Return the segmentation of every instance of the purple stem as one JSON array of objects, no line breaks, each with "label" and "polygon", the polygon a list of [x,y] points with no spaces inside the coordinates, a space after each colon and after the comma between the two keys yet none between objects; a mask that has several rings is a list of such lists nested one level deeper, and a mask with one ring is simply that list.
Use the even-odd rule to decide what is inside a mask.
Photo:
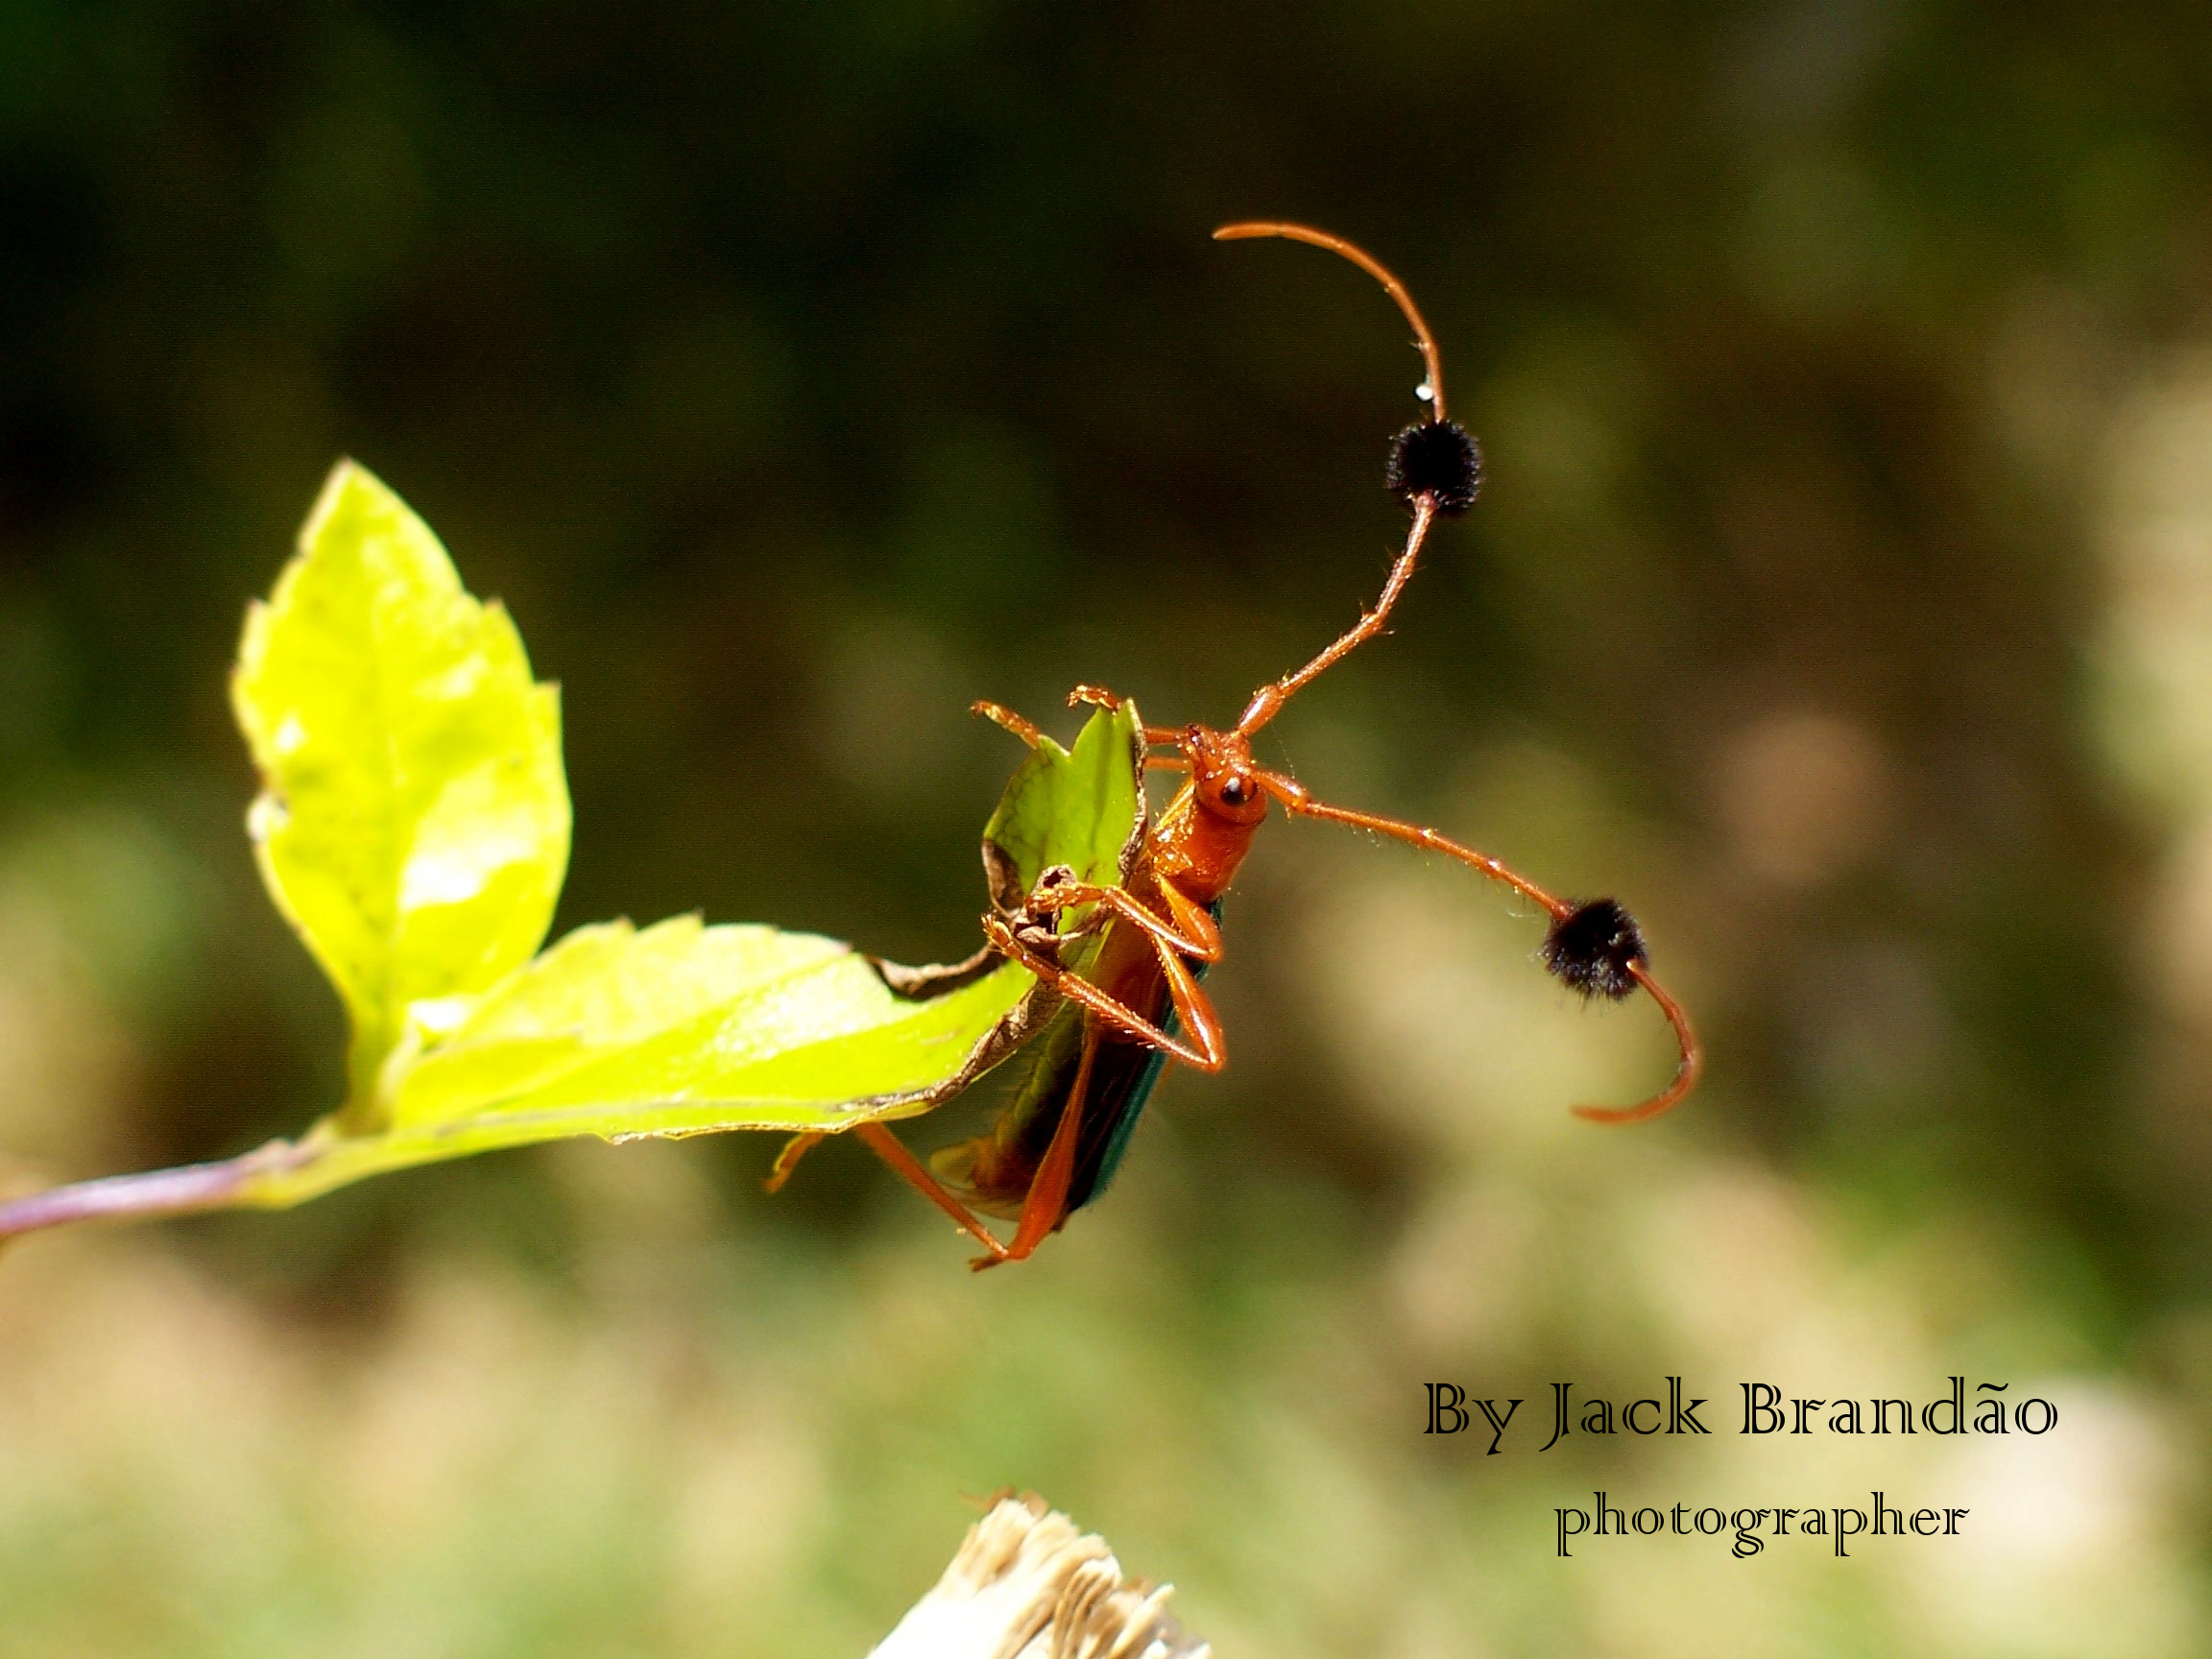
[{"label": "purple stem", "polygon": [[0,1240],[36,1230],[73,1221],[114,1216],[152,1217],[222,1208],[255,1177],[292,1168],[316,1155],[311,1148],[279,1140],[231,1159],[70,1184],[0,1204]]}]

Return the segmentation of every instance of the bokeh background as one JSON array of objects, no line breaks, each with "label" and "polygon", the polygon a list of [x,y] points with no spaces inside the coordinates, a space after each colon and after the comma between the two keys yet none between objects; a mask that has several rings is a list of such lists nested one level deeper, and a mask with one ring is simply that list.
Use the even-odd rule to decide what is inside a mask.
[{"label": "bokeh background", "polygon": [[[1609,1134],[1563,1111],[1656,1088],[1670,1056],[1648,1007],[1584,1011],[1537,970],[1538,923],[1460,871],[1316,826],[1276,826],[1231,902],[1227,1074],[1168,1079],[1117,1189],[1025,1267],[973,1278],[945,1224],[855,1147],[827,1146],[771,1201],[768,1138],[511,1155],[370,1183],[295,1213],[34,1238],[0,1257],[0,1655],[858,1655],[936,1574],[982,1493],[1031,1485],[1108,1535],[1228,1655],[2187,1655],[2212,1647],[2203,1460],[2212,1408],[2212,28],[2201,4],[1464,3],[1027,6],[982,0],[592,6],[14,0],[0,10],[0,1168],[9,1186],[226,1154],[301,1126],[338,1095],[337,1005],[258,892],[240,821],[252,782],[223,693],[244,601],[268,586],[330,461],[357,455],[415,503],[565,687],[577,848],[560,924],[689,911],[824,930],[913,961],[965,952],[982,898],[974,836],[1017,752],[964,709],[984,695],[1048,716],[1077,679],[1136,691],[1155,720],[1217,719],[1351,620],[1404,522],[1379,486],[1386,435],[1418,413],[1403,325],[1363,276],[1310,250],[1206,241],[1225,218],[1299,216],[1358,236],[1403,272],[1441,334],[1454,404],[1491,456],[1485,501],[1438,536],[1396,629],[1286,712],[1265,748],[1325,797],[1431,821],[1569,892],[1623,896],[1711,1040],[1711,1083],[1676,1118]],[[1587,1441],[1537,1457],[1422,1435],[1426,1380],[1544,1403],[1551,1380],[1619,1397],[1684,1374],[1731,1428],[1736,1384],[1931,1399],[1954,1371],[2059,1404],[2042,1441]],[[1551,1557],[1551,1509],[1599,1487],[1642,1503],[1862,1503],[1868,1487],[1974,1509],[1962,1539],[1731,1558],[1704,1538]]]}]

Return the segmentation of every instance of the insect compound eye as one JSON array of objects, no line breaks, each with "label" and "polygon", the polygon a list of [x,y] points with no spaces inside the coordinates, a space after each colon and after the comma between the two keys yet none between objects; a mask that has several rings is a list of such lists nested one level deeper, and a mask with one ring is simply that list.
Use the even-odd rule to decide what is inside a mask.
[{"label": "insect compound eye", "polygon": [[1647,961],[1646,947],[1636,921],[1617,901],[1607,898],[1583,902],[1554,922],[1538,954],[1547,970],[1581,996],[1622,999],[1637,988],[1630,968]]},{"label": "insect compound eye", "polygon": [[1233,808],[1240,807],[1250,800],[1250,787],[1241,777],[1232,775],[1218,788],[1218,797],[1222,804]]},{"label": "insect compound eye", "polygon": [[1385,472],[1386,488],[1411,505],[1427,494],[1438,514],[1455,517],[1464,513],[1475,503],[1482,479],[1481,453],[1476,439],[1455,421],[1432,421],[1407,427],[1393,439]]}]

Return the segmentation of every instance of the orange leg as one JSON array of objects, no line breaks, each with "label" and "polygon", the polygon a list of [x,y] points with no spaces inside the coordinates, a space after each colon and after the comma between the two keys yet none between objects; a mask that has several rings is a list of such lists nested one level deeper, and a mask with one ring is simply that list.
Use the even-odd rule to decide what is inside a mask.
[{"label": "orange leg", "polygon": [[1065,1220],[1084,1107],[1101,1034],[1094,1025],[1086,1030],[1079,1065],[1046,1156],[1033,1178],[1013,1238],[1000,1254],[974,1260],[970,1265],[977,1271],[1003,1262],[1023,1260]]},{"label": "orange leg", "polygon": [[1161,897],[1173,914],[1173,922],[1164,921],[1125,889],[1068,881],[1045,889],[1032,897],[1032,905],[1046,914],[1094,902],[1132,923],[1181,955],[1212,964],[1222,960],[1223,945],[1218,926],[1205,907],[1164,881],[1160,887]]},{"label": "orange leg", "polygon": [[[1043,735],[1040,728],[1031,720],[990,700],[978,700],[971,705],[971,712],[985,717],[1018,736],[1034,749]],[[1068,700],[1070,707],[1092,705],[1118,712],[1123,700],[1115,692],[1085,685],[1074,687]],[[1174,745],[1181,735],[1172,729],[1146,727],[1143,733],[1148,746]],[[1179,757],[1147,757],[1146,765],[1153,769],[1187,769],[1188,763]]]},{"label": "orange leg", "polygon": [[[1026,1258],[1065,1221],[1085,1100],[1101,1034],[1094,1028],[1088,1031],[1078,1069],[1047,1151],[1031,1183],[1012,1242],[1004,1245],[920,1163],[883,1124],[872,1121],[857,1125],[854,1132],[893,1169],[986,1248],[986,1254],[970,1262],[976,1270]],[[795,1136],[793,1144],[811,1144],[823,1136]],[[787,1161],[780,1158],[779,1165],[787,1171]],[[798,1156],[787,1148],[790,1163]]]},{"label": "orange leg", "polygon": [[1206,1057],[1204,1064],[1190,1061],[1179,1049],[1167,1050],[1207,1074],[1218,1072],[1227,1063],[1225,1035],[1218,1017],[1187,961],[1157,937],[1152,941],[1161,962],[1174,1010],[1183,1028],[1189,1032],[1198,1051]]},{"label": "orange leg", "polygon": [[987,1249],[990,1262],[1008,1259],[1008,1251],[972,1212],[943,1187],[884,1125],[871,1120],[857,1125],[854,1132],[892,1168]]},{"label": "orange leg", "polygon": [[996,950],[1027,969],[1047,986],[1144,1045],[1163,1051],[1196,1070],[1209,1073],[1218,1072],[1226,1064],[1225,1041],[1218,1018],[1179,950],[1156,935],[1151,940],[1160,958],[1173,1006],[1196,1045],[1171,1036],[1089,981],[1026,949],[1000,918],[985,916],[983,929]]},{"label": "orange leg", "polygon": [[[1226,1062],[1225,1040],[1217,1018],[1186,958],[1216,962],[1223,951],[1218,929],[1208,910],[1167,886],[1162,896],[1175,915],[1173,924],[1157,917],[1123,890],[1071,883],[1051,890],[1057,907],[1096,902],[1145,931],[1159,957],[1175,1012],[1193,1044],[1170,1036],[1088,981],[1029,950],[998,916],[985,917],[984,928],[993,945],[1064,997],[1079,1003],[1104,1022],[1205,1072],[1218,1071]],[[859,1123],[853,1131],[892,1168],[978,1242],[988,1253],[970,1263],[976,1269],[1025,1259],[1065,1221],[1085,1101],[1103,1029],[1087,1022],[1081,1059],[1046,1156],[1032,1178],[1013,1240],[1004,1244],[878,1121]],[[824,1137],[818,1132],[794,1136],[780,1155],[768,1182],[769,1191],[781,1187],[801,1156]]]},{"label": "orange leg", "polygon": [[763,1185],[764,1190],[771,1194],[780,1191],[792,1175],[800,1159],[812,1147],[826,1138],[823,1132],[794,1134],[780,1151]]},{"label": "orange leg", "polygon": [[[1104,709],[1111,712],[1118,711],[1125,700],[1120,695],[1106,688],[1087,684],[1079,684],[1069,692],[1068,701],[1070,707],[1093,706]],[[1173,729],[1148,726],[1143,729],[1146,743],[1153,746],[1177,744],[1182,734]]]},{"label": "orange leg", "polygon": [[980,699],[971,705],[971,712],[987,718],[1019,737],[1029,747],[1036,748],[1043,734],[1034,722],[994,702]]},{"label": "orange leg", "polygon": [[[1213,1063],[1200,1069],[1217,1071],[1226,1061],[1225,1039],[1218,1019],[1189,965],[1191,960],[1210,964],[1221,961],[1225,950],[1218,926],[1209,909],[1169,883],[1162,883],[1158,890],[1173,920],[1165,922],[1125,890],[1080,883],[1063,883],[1038,893],[1035,901],[1042,908],[1056,909],[1095,902],[1147,933],[1160,959],[1176,1015]],[[1115,1004],[1129,1018],[1121,1022],[1122,1028],[1150,1043],[1153,1028],[1121,1004]],[[1170,1046],[1167,1051],[1191,1062],[1181,1051]]]}]

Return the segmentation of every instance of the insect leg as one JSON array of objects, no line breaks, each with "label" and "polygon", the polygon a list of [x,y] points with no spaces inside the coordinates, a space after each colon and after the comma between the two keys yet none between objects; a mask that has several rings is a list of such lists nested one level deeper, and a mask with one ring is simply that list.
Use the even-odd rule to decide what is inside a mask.
[{"label": "insect leg", "polygon": [[[1102,708],[1111,712],[1118,711],[1125,700],[1119,694],[1103,687],[1080,683],[1069,692],[1068,701],[1070,708],[1088,706]],[[1180,739],[1180,733],[1172,728],[1149,727],[1143,728],[1146,744],[1155,746],[1176,744]]]},{"label": "insect leg", "polygon": [[1185,956],[1212,964],[1222,959],[1223,946],[1217,924],[1206,908],[1163,881],[1161,894],[1173,915],[1173,921],[1163,920],[1125,889],[1068,881],[1043,888],[1031,898],[1032,907],[1046,913],[1096,902],[1138,926],[1163,944]]},{"label": "insect leg", "polygon": [[979,699],[971,705],[971,712],[985,717],[1021,738],[1028,746],[1035,749],[1042,736],[1041,730],[1034,722],[994,702]]},{"label": "insect leg", "polygon": [[1437,514],[1433,499],[1426,495],[1417,499],[1407,538],[1387,577],[1374,609],[1362,613],[1360,620],[1302,668],[1255,691],[1235,730],[1248,737],[1271,721],[1290,697],[1337,661],[1383,630],[1390,613],[1413,574],[1422,546]]},{"label": "insect leg", "polygon": [[[1315,801],[1301,784],[1282,774],[1261,773],[1261,785],[1292,813],[1375,832],[1451,856],[1532,900],[1550,913],[1555,926],[1577,916],[1577,907],[1554,896],[1492,856],[1452,840],[1434,830]],[[1695,1087],[1703,1070],[1704,1054],[1685,1010],[1654,978],[1642,959],[1639,940],[1636,956],[1621,964],[1623,972],[1656,1001],[1674,1032],[1679,1051],[1678,1070],[1668,1088],[1644,1102],[1624,1108],[1575,1106],[1575,1114],[1592,1121],[1612,1124],[1633,1123],[1657,1116],[1679,1103]]]},{"label": "insect leg", "polygon": [[853,1132],[876,1152],[888,1166],[986,1248],[989,1262],[1007,1259],[1007,1249],[971,1211],[942,1186],[931,1172],[911,1154],[890,1130],[879,1122],[868,1121],[857,1124]]},{"label": "insect leg", "polygon": [[[993,701],[979,700],[971,705],[971,712],[985,717],[1022,739],[1031,749],[1037,746],[1043,733],[1037,724]],[[1091,704],[1117,711],[1122,701],[1117,694],[1088,685],[1078,685],[1070,695],[1070,706]],[[1180,757],[1146,757],[1147,770],[1188,770],[1188,762]],[[1147,746],[1174,744],[1179,734],[1169,729],[1145,727],[1144,735]]]},{"label": "insect leg", "polygon": [[1213,1073],[1226,1066],[1226,1043],[1219,1018],[1183,955],[1156,935],[1152,941],[1161,962],[1174,1010],[1183,1028],[1188,1031],[1198,1049],[1209,1057],[1211,1063],[1197,1069]]},{"label": "insect leg", "polygon": [[1219,1071],[1226,1063],[1225,1046],[1217,1018],[1183,957],[1161,938],[1153,938],[1178,1016],[1183,1019],[1197,1046],[1167,1033],[1091,982],[1037,954],[1020,941],[1014,930],[997,916],[986,916],[982,922],[987,936],[1000,952],[1024,967],[1057,994],[1080,1005],[1138,1042],[1163,1051],[1196,1070],[1210,1073]]},{"label": "insect leg", "polygon": [[780,1191],[793,1173],[800,1159],[813,1146],[826,1137],[822,1132],[793,1134],[777,1155],[769,1174],[763,1182],[763,1190],[770,1194]]},{"label": "insect leg", "polygon": [[1039,1166],[1024,1200],[1015,1236],[1001,1255],[977,1259],[971,1265],[978,1270],[1004,1261],[1025,1260],[1065,1219],[1087,1095],[1101,1035],[1095,1025],[1086,1028],[1080,1061],[1045,1158]]}]

